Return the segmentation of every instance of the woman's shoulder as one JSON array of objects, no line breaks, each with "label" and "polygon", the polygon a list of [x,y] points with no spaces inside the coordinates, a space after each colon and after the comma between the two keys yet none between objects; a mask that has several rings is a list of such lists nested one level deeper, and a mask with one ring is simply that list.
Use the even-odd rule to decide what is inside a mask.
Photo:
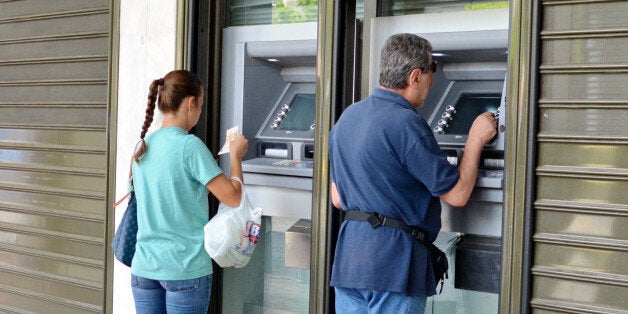
[{"label": "woman's shoulder", "polygon": [[189,152],[195,152],[199,151],[208,152],[209,150],[205,143],[198,137],[196,135],[192,134],[188,134],[184,136],[183,141],[184,149]]}]

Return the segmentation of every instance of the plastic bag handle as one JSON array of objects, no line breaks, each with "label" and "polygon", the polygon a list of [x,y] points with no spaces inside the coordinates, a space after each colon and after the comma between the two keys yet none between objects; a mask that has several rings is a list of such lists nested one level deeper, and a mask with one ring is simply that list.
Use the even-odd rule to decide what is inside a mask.
[{"label": "plastic bag handle", "polygon": [[234,180],[240,183],[243,188],[243,183],[240,179],[240,178],[233,176],[228,179],[233,180]]}]

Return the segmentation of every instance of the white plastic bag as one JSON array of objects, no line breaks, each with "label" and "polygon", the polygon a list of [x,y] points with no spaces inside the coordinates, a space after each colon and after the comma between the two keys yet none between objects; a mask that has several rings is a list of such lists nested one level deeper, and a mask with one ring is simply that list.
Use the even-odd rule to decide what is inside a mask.
[{"label": "white plastic bag", "polygon": [[210,257],[222,267],[232,267],[240,268],[245,266],[249,261],[261,234],[261,224],[262,208],[253,208],[245,192],[244,186],[240,180],[235,176],[230,179],[240,182],[242,189],[242,195],[240,205],[234,208],[220,203],[217,213],[204,227],[204,245],[206,250]]}]

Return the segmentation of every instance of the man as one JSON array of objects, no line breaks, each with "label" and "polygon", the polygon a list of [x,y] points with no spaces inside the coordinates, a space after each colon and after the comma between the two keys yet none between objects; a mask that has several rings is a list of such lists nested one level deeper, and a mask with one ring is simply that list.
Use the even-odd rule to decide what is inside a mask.
[{"label": "man", "polygon": [[[429,126],[414,110],[422,105],[433,82],[433,73],[437,68],[431,57],[432,48],[427,40],[412,34],[397,34],[388,39],[381,52],[379,87],[370,96],[346,109],[330,133],[330,152],[332,184],[332,201],[335,207],[363,213],[374,213],[404,222],[407,226],[416,227],[424,232],[428,241],[433,243],[441,227],[439,198],[453,206],[464,206],[468,200],[476,181],[481,150],[496,134],[495,116],[489,111],[478,116],[471,127],[459,169],[450,165],[437,143]],[[340,230],[330,284],[336,288],[336,313],[423,313],[427,297],[435,294],[435,282],[428,251],[424,245],[407,232],[385,225],[374,228],[368,221],[344,220]]]}]

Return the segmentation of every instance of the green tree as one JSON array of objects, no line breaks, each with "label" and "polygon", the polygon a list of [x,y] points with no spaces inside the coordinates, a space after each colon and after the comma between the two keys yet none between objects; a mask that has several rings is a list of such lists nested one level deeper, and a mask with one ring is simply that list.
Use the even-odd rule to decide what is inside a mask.
[{"label": "green tree", "polygon": [[295,23],[316,21],[318,17],[318,0],[298,0],[296,8],[285,5],[284,1],[278,1],[273,4],[273,23],[277,24],[288,23]]},{"label": "green tree", "polygon": [[275,24],[296,23],[303,22],[304,18],[302,13],[294,9],[295,8],[285,6],[284,1],[274,3],[273,8],[273,23]]}]

